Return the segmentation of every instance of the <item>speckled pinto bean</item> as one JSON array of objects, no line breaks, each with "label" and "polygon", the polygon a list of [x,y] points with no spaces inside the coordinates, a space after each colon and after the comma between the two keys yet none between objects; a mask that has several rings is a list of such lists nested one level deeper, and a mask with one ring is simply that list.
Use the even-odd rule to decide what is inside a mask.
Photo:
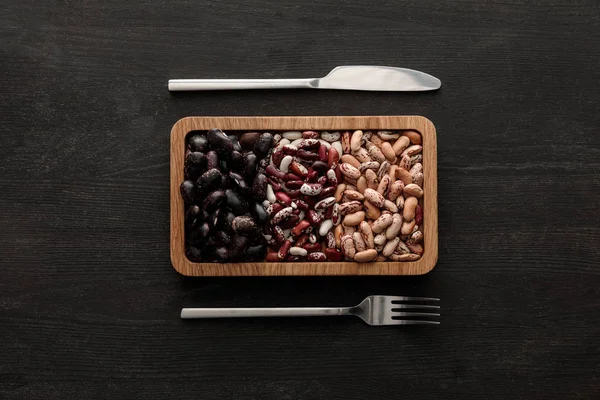
[{"label": "speckled pinto bean", "polygon": [[[343,151],[340,167],[346,185],[344,190],[338,189],[335,193],[335,199],[339,204],[339,214],[343,216],[342,229],[335,230],[345,235],[346,259],[349,259],[350,240],[354,242],[355,261],[360,262],[381,261],[413,261],[419,259],[422,253],[423,232],[419,230],[423,219],[423,209],[419,202],[424,197],[423,182],[423,148],[420,134],[412,130],[402,131],[378,131],[374,133],[370,131],[355,130],[341,135]],[[399,243],[410,234],[412,249],[405,246],[407,253],[398,253]],[[342,241],[337,239],[336,245],[343,252]]]}]

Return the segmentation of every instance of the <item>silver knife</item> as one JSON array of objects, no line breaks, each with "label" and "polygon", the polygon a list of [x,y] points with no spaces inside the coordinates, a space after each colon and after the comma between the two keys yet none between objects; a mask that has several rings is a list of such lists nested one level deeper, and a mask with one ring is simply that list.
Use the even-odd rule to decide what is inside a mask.
[{"label": "silver knife", "polygon": [[440,89],[441,84],[440,80],[428,74],[418,71],[409,69],[383,66],[337,66],[327,76],[320,78],[294,79],[173,79],[168,82],[169,91],[195,91],[218,90],[257,89],[288,89],[293,88],[316,89],[358,90],[371,91],[427,91]]}]

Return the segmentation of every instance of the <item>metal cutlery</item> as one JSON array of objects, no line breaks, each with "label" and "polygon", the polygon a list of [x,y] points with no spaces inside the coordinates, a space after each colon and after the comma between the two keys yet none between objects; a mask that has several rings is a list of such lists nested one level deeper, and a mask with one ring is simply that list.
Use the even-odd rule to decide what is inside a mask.
[{"label": "metal cutlery", "polygon": [[327,76],[320,78],[294,79],[173,79],[168,82],[169,91],[196,91],[219,90],[256,89],[288,89],[292,88],[319,89],[357,90],[370,91],[427,91],[440,89],[441,84],[440,80],[428,74],[418,71],[409,69],[383,66],[337,66]]},{"label": "metal cutlery", "polygon": [[[324,316],[343,316],[350,315],[358,317],[371,326],[395,325],[424,325],[439,324],[440,313],[426,311],[439,309],[439,305],[423,304],[419,303],[439,302],[439,298],[373,295],[366,297],[358,306],[348,307],[301,307],[293,308],[289,307],[275,308],[183,308],[181,312],[181,319],[228,318],[261,317],[301,317]],[[416,304],[412,302],[421,302]]]}]

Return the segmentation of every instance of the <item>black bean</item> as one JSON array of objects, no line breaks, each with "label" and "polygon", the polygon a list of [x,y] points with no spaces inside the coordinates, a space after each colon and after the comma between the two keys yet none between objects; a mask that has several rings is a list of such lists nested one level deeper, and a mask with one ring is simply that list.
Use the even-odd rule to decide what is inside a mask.
[{"label": "black bean", "polygon": [[193,181],[187,180],[186,180],[181,184],[180,189],[181,195],[185,203],[193,203],[195,199],[196,195],[196,187]]},{"label": "black bean", "polygon": [[198,233],[199,231],[200,237],[204,240],[206,240],[210,234],[210,226],[208,222],[204,222],[204,223],[200,225],[197,229]]},{"label": "black bean", "polygon": [[221,230],[227,233],[229,233],[233,232],[232,226],[233,222],[233,221],[236,217],[236,216],[232,211],[226,210],[220,214],[220,217],[216,225],[216,229]]},{"label": "black bean", "polygon": [[186,253],[186,255],[189,260],[193,262],[197,262],[202,261],[202,254],[201,250],[197,247],[193,246],[187,246]]},{"label": "black bean", "polygon": [[202,204],[202,208],[209,212],[209,213],[218,208],[221,204],[226,198],[224,190],[215,190],[208,195]]},{"label": "black bean", "polygon": [[242,146],[240,145],[238,136],[234,134],[232,134],[228,135],[228,139],[229,138],[233,145],[233,150],[241,153],[242,151]]},{"label": "black bean", "polygon": [[207,158],[207,169],[209,169],[218,168],[220,164],[219,163],[219,158],[217,152],[213,150],[211,150],[206,154]]},{"label": "black bean", "polygon": [[249,210],[251,215],[259,225],[264,225],[268,222],[269,218],[268,214],[264,208],[261,203],[255,202],[251,202],[249,206]]},{"label": "black bean", "polygon": [[219,223],[223,217],[222,216],[225,212],[220,209],[222,208],[215,208],[217,209],[211,211],[207,220],[208,224],[210,225],[213,232],[214,232],[220,229],[218,229]]},{"label": "black bean", "polygon": [[207,163],[207,158],[205,154],[200,152],[189,152],[187,156],[185,161],[186,175],[190,177],[196,178],[206,171]]},{"label": "black bean", "polygon": [[211,149],[216,151],[219,155],[225,158],[228,158],[233,150],[233,144],[229,138],[222,130],[218,129],[211,129],[207,134],[208,143]]},{"label": "black bean", "polygon": [[240,152],[236,151],[232,151],[230,159],[228,163],[229,169],[230,167],[229,171],[233,171],[243,173],[245,165],[244,164],[244,158],[243,156]]},{"label": "black bean", "polygon": [[244,175],[248,181],[253,181],[257,171],[258,161],[256,156],[253,152],[249,152],[244,155]]},{"label": "black bean", "polygon": [[192,245],[201,246],[205,244],[208,239],[210,232],[210,228],[208,223],[204,223],[199,226],[191,231],[187,237],[187,242]]},{"label": "black bean", "polygon": [[242,194],[246,194],[249,192],[249,188],[244,177],[234,172],[230,172],[228,175],[231,181],[231,187],[235,188]]},{"label": "black bean", "polygon": [[214,168],[207,171],[203,174],[201,176],[197,181],[198,187],[201,192],[209,192],[221,186],[222,174],[218,169]]},{"label": "black bean", "polygon": [[241,215],[245,214],[249,211],[248,208],[248,203],[233,190],[228,188],[225,192],[226,199],[226,203],[227,207],[237,215]]},{"label": "black bean", "polygon": [[246,236],[236,234],[232,238],[231,244],[229,247],[229,256],[231,261],[236,261],[240,260],[245,259],[245,254],[247,246],[248,240]]},{"label": "black bean", "polygon": [[252,187],[252,194],[256,200],[260,200],[266,198],[266,193],[268,182],[266,175],[262,174],[258,174],[255,178]]},{"label": "black bean", "polygon": [[259,245],[255,246],[251,246],[247,248],[246,252],[247,260],[250,261],[262,261],[266,258],[267,249],[265,245]]},{"label": "black bean", "polygon": [[204,151],[207,146],[207,139],[205,134],[198,131],[193,131],[188,134],[187,138],[188,148],[193,151]]},{"label": "black bean", "polygon": [[225,247],[216,247],[214,251],[214,256],[216,261],[221,262],[227,262],[229,258],[229,252],[227,248]]},{"label": "black bean", "polygon": [[264,158],[268,153],[272,146],[273,135],[265,132],[259,137],[254,146],[254,152],[258,158]]},{"label": "black bean", "polygon": [[231,244],[231,237],[226,233],[222,231],[217,231],[214,236],[217,241],[221,244],[227,246],[230,244]]},{"label": "black bean", "polygon": [[187,210],[185,214],[185,224],[186,228],[193,228],[201,219],[202,215],[200,207],[197,205],[191,205]]}]

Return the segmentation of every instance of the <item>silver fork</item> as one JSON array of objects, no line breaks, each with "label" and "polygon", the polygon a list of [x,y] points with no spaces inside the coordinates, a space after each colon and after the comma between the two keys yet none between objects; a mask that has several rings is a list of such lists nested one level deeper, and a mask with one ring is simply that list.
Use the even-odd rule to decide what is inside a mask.
[{"label": "silver fork", "polygon": [[[394,325],[413,325],[440,324],[436,319],[441,314],[423,311],[440,309],[439,305],[415,304],[411,302],[439,302],[439,298],[373,295],[367,297],[359,305],[352,307],[300,307],[292,308],[288,307],[276,308],[183,308],[181,312],[181,319],[216,318],[269,317],[300,317],[356,315],[371,326]],[[423,310],[418,312],[404,310]]]}]

